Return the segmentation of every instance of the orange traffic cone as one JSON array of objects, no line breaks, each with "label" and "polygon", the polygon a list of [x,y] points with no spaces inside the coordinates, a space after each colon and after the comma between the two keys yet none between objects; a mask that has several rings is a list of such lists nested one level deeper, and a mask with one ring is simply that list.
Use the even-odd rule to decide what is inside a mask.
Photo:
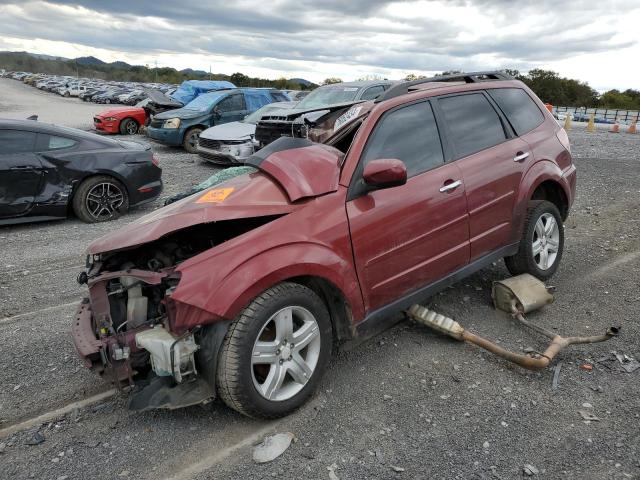
[{"label": "orange traffic cone", "polygon": [[609,131],[611,133],[619,133],[620,129],[620,126],[618,122],[618,119],[616,118],[615,122]]},{"label": "orange traffic cone", "polygon": [[636,121],[634,121],[629,127],[626,133],[633,134],[637,133],[636,132]]},{"label": "orange traffic cone", "polygon": [[595,115],[593,114],[591,114],[589,119],[587,127],[587,131],[592,133],[593,132],[595,131]]}]

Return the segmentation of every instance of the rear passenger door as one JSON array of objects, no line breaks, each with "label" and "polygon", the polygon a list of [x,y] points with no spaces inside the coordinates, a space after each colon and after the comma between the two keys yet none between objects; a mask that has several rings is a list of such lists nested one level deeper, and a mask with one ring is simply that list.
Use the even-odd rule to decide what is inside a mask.
[{"label": "rear passenger door", "polygon": [[[384,114],[375,126],[360,156],[360,160],[351,182],[347,204],[347,212],[356,267],[367,310],[375,310],[449,274],[465,265],[469,259],[467,209],[460,169],[455,163],[445,164],[439,132],[430,102],[423,102],[398,107]],[[400,159],[406,166],[408,179],[406,185],[380,190],[367,190],[361,175],[365,165],[373,159]]]},{"label": "rear passenger door", "polygon": [[527,168],[531,157],[530,147],[525,141],[516,137],[505,117],[486,93],[478,91],[464,94],[455,94],[438,98],[437,102],[440,115],[444,120],[447,136],[452,149],[452,160],[461,170],[464,181],[469,215],[470,262],[518,240],[514,219],[514,212],[518,189],[523,175]]}]

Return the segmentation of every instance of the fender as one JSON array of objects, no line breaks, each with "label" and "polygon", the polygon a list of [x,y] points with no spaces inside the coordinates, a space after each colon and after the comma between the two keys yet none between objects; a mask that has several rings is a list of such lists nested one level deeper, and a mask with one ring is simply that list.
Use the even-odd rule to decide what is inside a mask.
[{"label": "fender", "polygon": [[512,240],[517,241],[522,235],[528,202],[531,198],[537,187],[542,183],[549,180],[553,181],[561,186],[570,204],[572,200],[571,188],[568,181],[563,175],[563,171],[554,162],[547,160],[539,160],[531,166],[523,176],[519,187],[517,200],[515,204],[514,221],[518,227],[516,235]]},{"label": "fender", "polygon": [[[234,269],[220,282],[215,290],[211,290],[210,277],[202,275],[200,279],[188,279],[192,272],[184,271],[182,280],[173,295],[173,299],[193,306],[208,312],[218,319],[232,319],[259,294],[277,283],[299,276],[323,278],[338,287],[352,311],[355,322],[364,318],[364,305],[354,268],[350,260],[341,257],[334,251],[324,245],[306,242],[300,242],[280,246],[264,251],[252,257]],[[189,328],[194,325],[184,325],[182,321],[178,320],[177,328]],[[179,288],[187,282],[189,288]],[[290,262],[295,258],[295,264]]]}]

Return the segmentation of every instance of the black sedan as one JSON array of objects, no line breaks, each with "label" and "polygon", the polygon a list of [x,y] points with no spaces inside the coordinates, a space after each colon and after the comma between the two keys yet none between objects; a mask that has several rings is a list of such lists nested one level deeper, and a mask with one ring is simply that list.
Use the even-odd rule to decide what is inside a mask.
[{"label": "black sedan", "polygon": [[152,201],[162,192],[161,169],[149,146],[131,141],[115,140],[79,130],[42,123],[31,120],[12,120],[0,119],[0,225],[64,218],[71,210],[84,222],[99,222],[117,218],[131,207]]}]

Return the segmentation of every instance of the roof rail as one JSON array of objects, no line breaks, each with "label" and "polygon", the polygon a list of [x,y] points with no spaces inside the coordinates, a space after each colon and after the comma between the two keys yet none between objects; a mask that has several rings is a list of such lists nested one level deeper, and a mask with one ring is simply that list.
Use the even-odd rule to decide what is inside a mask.
[{"label": "roof rail", "polygon": [[378,97],[374,102],[377,103],[409,93],[412,87],[425,83],[438,82],[463,81],[466,83],[475,83],[483,81],[500,80],[513,80],[513,77],[502,71],[481,71],[475,72],[462,73],[442,76],[437,76],[399,83],[391,86],[388,90]]}]

